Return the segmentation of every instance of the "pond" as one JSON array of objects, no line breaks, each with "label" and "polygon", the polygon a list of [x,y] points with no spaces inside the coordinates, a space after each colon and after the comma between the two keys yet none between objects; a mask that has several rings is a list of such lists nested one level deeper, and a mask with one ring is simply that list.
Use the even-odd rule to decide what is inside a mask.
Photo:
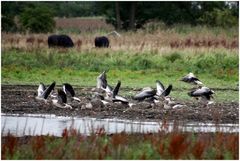
[{"label": "pond", "polygon": [[128,133],[134,133],[138,132],[142,133],[163,131],[170,132],[177,129],[181,131],[196,132],[217,132],[217,131],[230,133],[239,131],[239,124],[218,124],[194,122],[183,123],[165,122],[165,123],[160,121],[158,122],[142,121],[126,120],[114,118],[110,119],[99,119],[88,117],[66,117],[53,115],[39,114],[10,114],[12,115],[2,113],[1,118],[1,131],[2,135],[7,135],[8,131],[12,134],[17,136],[30,135],[46,135],[48,134],[56,136],[61,136],[64,129],[67,128],[73,128],[77,130],[80,134],[88,135],[97,130],[103,127],[107,134],[118,133],[124,131]]}]

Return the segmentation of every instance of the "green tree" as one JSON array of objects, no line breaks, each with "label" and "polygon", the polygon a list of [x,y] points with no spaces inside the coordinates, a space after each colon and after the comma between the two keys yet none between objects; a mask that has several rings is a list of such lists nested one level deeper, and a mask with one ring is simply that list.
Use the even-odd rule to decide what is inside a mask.
[{"label": "green tree", "polygon": [[13,17],[9,15],[5,16],[4,15],[1,17],[2,21],[2,31],[11,32],[17,31],[16,30],[17,28],[14,22],[14,17]]},{"label": "green tree", "polygon": [[24,9],[24,10],[20,15],[20,22],[22,26],[25,31],[29,31],[35,33],[44,33],[53,31],[55,27],[54,14],[52,10],[43,5],[37,5],[33,7],[28,7]]},{"label": "green tree", "polygon": [[204,15],[199,18],[199,22],[205,24],[212,26],[217,26],[226,27],[237,26],[238,24],[238,18],[234,16],[233,15],[231,11],[232,10],[226,9],[222,10],[214,8],[213,11],[209,12],[205,12]]}]

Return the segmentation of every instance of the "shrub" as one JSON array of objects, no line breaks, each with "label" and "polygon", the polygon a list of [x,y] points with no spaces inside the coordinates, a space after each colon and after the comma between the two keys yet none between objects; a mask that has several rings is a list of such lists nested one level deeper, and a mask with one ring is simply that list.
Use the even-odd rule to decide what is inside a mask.
[{"label": "shrub", "polygon": [[227,27],[237,26],[238,24],[238,18],[232,15],[231,11],[228,9],[221,10],[219,9],[214,9],[214,10],[210,12],[206,12],[203,16],[199,18],[199,22],[202,23],[212,26],[216,26]]},{"label": "shrub", "polygon": [[24,30],[29,31],[35,33],[45,33],[53,31],[55,24],[53,12],[48,9],[47,7],[39,5],[40,6],[29,8],[25,8],[21,15],[20,16],[20,22],[24,29]]},{"label": "shrub", "polygon": [[16,31],[17,27],[15,23],[14,22],[14,17],[12,16],[2,16],[2,31],[11,32]]},{"label": "shrub", "polygon": [[178,59],[182,59],[182,55],[181,57],[180,53],[174,52],[173,54],[165,56],[165,59],[173,63],[174,62]]}]

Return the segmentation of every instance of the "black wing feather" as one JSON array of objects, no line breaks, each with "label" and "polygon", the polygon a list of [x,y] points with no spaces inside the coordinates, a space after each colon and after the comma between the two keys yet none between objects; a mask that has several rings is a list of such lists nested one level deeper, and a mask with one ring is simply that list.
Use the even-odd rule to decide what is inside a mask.
[{"label": "black wing feather", "polygon": [[60,89],[58,89],[58,97],[60,97],[61,101],[64,103],[68,102],[67,101],[67,97],[64,91]]},{"label": "black wing feather", "polygon": [[54,91],[54,89],[56,82],[55,81],[44,91],[43,95],[45,100],[46,98],[47,100],[47,98],[51,92],[53,89]]},{"label": "black wing feather", "polygon": [[171,83],[163,93],[162,95],[164,96],[168,96],[170,93],[172,89],[172,86]]},{"label": "black wing feather", "polygon": [[75,95],[75,92],[72,86],[68,83],[65,83],[63,84],[65,87],[66,92],[69,92],[72,97],[76,96]]},{"label": "black wing feather", "polygon": [[118,82],[113,91],[113,98],[118,94],[120,86],[121,86],[121,81],[118,81]]}]

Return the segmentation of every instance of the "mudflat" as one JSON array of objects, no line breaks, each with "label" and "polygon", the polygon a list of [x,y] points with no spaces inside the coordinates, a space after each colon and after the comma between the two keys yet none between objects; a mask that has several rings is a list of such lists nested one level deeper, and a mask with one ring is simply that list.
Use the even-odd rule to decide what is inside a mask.
[{"label": "mudflat", "polygon": [[[184,106],[177,108],[172,108],[166,109],[161,102],[156,104],[145,101],[139,102],[134,101],[135,105],[131,107],[120,103],[110,103],[105,105],[98,99],[92,97],[93,93],[91,88],[75,88],[76,95],[81,99],[81,102],[73,102],[69,104],[74,108],[70,109],[63,109],[55,107],[50,103],[39,102],[35,100],[33,96],[36,91],[37,86],[25,85],[2,85],[1,100],[1,112],[11,114],[54,114],[58,116],[90,117],[101,118],[113,118],[126,119],[148,121],[171,121],[190,122],[194,121],[199,122],[226,123],[238,123],[239,117],[239,102],[215,102],[214,104],[208,105],[199,102],[195,100],[189,101],[175,100]],[[91,107],[85,106],[90,103]]]}]

